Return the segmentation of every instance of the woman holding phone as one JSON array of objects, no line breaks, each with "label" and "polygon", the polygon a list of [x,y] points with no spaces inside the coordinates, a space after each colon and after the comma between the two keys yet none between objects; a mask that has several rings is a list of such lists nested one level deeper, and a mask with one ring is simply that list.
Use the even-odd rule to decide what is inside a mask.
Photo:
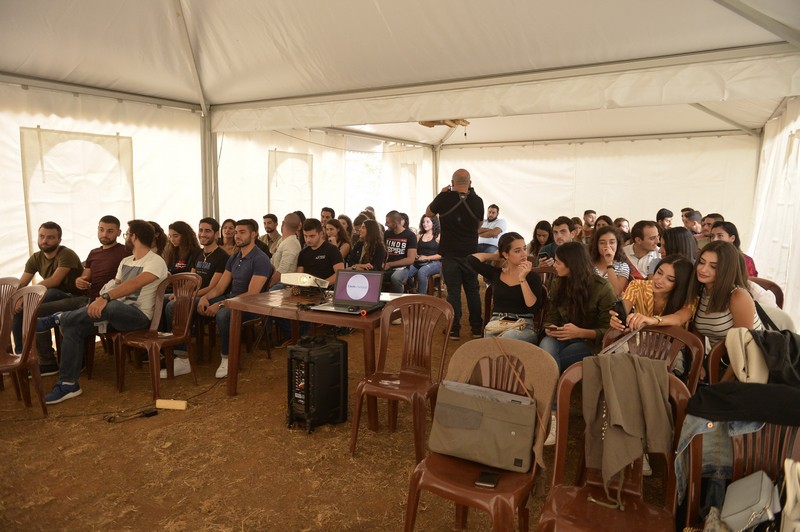
[{"label": "woman holding phone", "polygon": [[595,274],[592,262],[585,246],[576,242],[568,242],[556,248],[555,267],[557,277],[551,282],[550,305],[545,323],[546,337],[541,340],[540,347],[552,355],[558,363],[561,372],[571,365],[589,355],[599,352],[610,318],[609,310],[613,307],[616,297],[613,289],[607,280]]},{"label": "woman holding phone", "polygon": [[[527,256],[526,244],[522,236],[515,232],[503,233],[498,242],[498,251],[494,253],[477,253],[467,257],[467,263],[478,273],[484,276],[493,288],[493,313],[483,337],[498,336],[504,338],[510,338],[535,343],[537,339],[537,334],[533,324],[533,315],[539,310],[542,285],[539,275],[531,271],[532,265]],[[491,324],[501,321],[520,323],[520,326],[507,329],[501,332],[489,332],[495,327]],[[486,261],[501,261],[500,268],[492,265]]]},{"label": "woman holding phone", "polygon": [[536,257],[544,246],[553,242],[554,240],[552,228],[551,224],[545,220],[540,220],[536,225],[533,232],[533,238],[528,245],[527,251],[527,255]]}]

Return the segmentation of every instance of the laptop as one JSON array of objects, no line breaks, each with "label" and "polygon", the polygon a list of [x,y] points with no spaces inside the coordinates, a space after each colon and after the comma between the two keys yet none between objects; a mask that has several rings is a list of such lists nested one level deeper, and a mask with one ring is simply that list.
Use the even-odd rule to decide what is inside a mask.
[{"label": "laptop", "polygon": [[312,306],[310,310],[317,310],[357,315],[363,313],[367,313],[382,308],[385,303],[381,301],[381,289],[383,281],[383,271],[361,271],[339,270],[336,277],[333,300],[319,305]]}]

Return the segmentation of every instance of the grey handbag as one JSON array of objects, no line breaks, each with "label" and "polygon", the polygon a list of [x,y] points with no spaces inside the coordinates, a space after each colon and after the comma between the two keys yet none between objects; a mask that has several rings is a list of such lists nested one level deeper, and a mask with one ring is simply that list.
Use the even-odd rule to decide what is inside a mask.
[{"label": "grey handbag", "polygon": [[763,522],[773,520],[776,513],[781,511],[780,498],[777,487],[769,476],[763,471],[758,471],[731,483],[727,488],[721,512],[721,518],[733,531],[742,531],[750,529]]}]

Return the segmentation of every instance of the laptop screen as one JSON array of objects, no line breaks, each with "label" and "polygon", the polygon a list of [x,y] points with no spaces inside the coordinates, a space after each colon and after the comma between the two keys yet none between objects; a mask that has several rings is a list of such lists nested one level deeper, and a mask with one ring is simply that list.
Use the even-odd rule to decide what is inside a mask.
[{"label": "laptop screen", "polygon": [[379,302],[383,278],[383,272],[339,270],[337,274],[334,292],[333,303],[337,305],[370,306]]}]

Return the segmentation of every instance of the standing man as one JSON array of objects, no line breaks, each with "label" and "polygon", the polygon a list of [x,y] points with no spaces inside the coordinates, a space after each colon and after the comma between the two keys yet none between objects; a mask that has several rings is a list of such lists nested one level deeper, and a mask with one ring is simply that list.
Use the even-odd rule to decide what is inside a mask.
[{"label": "standing man", "polygon": [[[216,378],[226,378],[228,371],[228,355],[230,328],[230,310],[225,305],[225,300],[232,297],[258,294],[265,288],[273,270],[270,260],[264,252],[256,246],[257,225],[251,218],[236,221],[234,238],[238,251],[229,257],[225,269],[215,287],[200,298],[197,309],[200,314],[215,318],[220,334],[221,362],[215,373]],[[258,315],[248,312],[242,312],[242,322],[253,319]]]},{"label": "standing man", "polygon": [[320,220],[323,229],[327,222],[336,217],[334,209],[328,207],[324,207],[321,209]]},{"label": "standing man", "polygon": [[660,260],[660,256],[658,251],[659,237],[659,232],[656,222],[643,220],[635,223],[631,231],[631,236],[633,243],[623,248],[623,250],[634,267],[631,272],[636,279],[647,279],[648,270],[651,262]]},{"label": "standing man", "polygon": [[405,227],[405,223],[402,214],[397,211],[390,211],[386,216],[386,224],[388,228],[384,235],[385,244],[387,255],[385,268],[390,274],[391,293],[404,293],[403,288],[408,277],[409,267],[416,260],[417,252],[417,240],[416,235]]},{"label": "standing man", "polygon": [[477,274],[467,263],[467,257],[477,252],[478,232],[483,222],[481,215],[484,211],[483,201],[471,187],[470,173],[464,169],[454,171],[450,186],[443,188],[426,209],[426,216],[432,217],[438,214],[441,226],[441,238],[439,252],[442,257],[442,272],[447,288],[447,299],[454,309],[454,323],[449,338],[456,340],[460,339],[461,301],[462,285],[466,296],[472,337],[481,338],[483,321]]},{"label": "standing man", "polygon": [[270,254],[274,255],[281,239],[281,235],[277,230],[278,219],[276,215],[271,213],[263,215],[263,225],[266,233],[263,236],[259,237],[261,241],[269,247]]},{"label": "standing man", "polygon": [[485,253],[495,253],[498,249],[497,245],[500,235],[507,230],[506,221],[498,218],[499,212],[499,207],[495,204],[491,204],[487,210],[487,216],[478,232],[478,252]]},{"label": "standing man", "polygon": [[45,399],[46,404],[54,404],[76,397],[82,393],[78,380],[82,365],[86,338],[96,334],[95,323],[105,320],[115,331],[128,331],[148,328],[153,315],[158,285],[169,275],[165,261],[151,249],[155,235],[154,226],[143,220],[131,220],[126,235],[126,246],[133,254],[121,260],[116,276],[101,289],[101,296],[96,298],[87,306],[55,316],[38,319],[41,328],[48,328],[60,323],[63,335],[62,353],[59,380]]},{"label": "standing man", "polygon": [[[57,312],[76,309],[87,304],[89,300],[75,282],[84,270],[80,260],[75,252],[65,246],[61,246],[62,230],[56,222],[45,222],[39,227],[37,243],[40,251],[34,253],[26,263],[18,287],[23,288],[31,282],[37,273],[43,279],[39,284],[47,288],[39,310],[39,316],[48,316]],[[43,376],[56,374],[59,370],[52,344],[52,333],[48,330],[36,334],[36,347],[39,359],[40,371]],[[16,354],[22,353],[22,300],[19,299],[15,311],[12,326]]]}]

